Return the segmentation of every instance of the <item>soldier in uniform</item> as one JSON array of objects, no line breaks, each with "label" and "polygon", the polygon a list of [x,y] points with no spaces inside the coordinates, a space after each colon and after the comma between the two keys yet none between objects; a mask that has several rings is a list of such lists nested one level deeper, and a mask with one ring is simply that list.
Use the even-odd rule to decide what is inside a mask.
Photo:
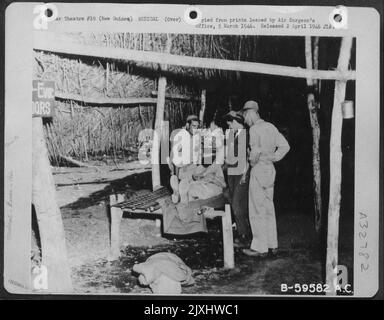
[{"label": "soldier in uniform", "polygon": [[[248,184],[249,182],[248,167],[246,160],[247,136],[247,131],[244,127],[244,118],[240,112],[231,111],[224,116],[224,117],[233,135],[229,136],[227,152],[225,160],[225,168],[227,169],[228,177],[229,197],[236,224],[237,233],[235,236],[235,245],[239,247],[244,247],[249,245],[249,242],[252,237],[251,228],[250,229],[248,210]],[[231,172],[230,168],[241,167],[241,160],[245,163],[244,167],[239,169],[234,173]],[[243,148],[241,148],[241,144],[243,144]]]},{"label": "soldier in uniform", "polygon": [[243,253],[250,256],[264,256],[270,251],[275,254],[278,246],[275,210],[273,201],[274,185],[276,171],[273,163],[279,161],[286,155],[290,148],[287,141],[274,125],[260,118],[258,102],[253,101],[247,101],[243,107],[243,111],[245,123],[249,126],[249,146],[250,150],[249,157],[249,163],[251,167],[249,187],[249,217],[252,233],[252,240],[250,248],[243,249]]}]

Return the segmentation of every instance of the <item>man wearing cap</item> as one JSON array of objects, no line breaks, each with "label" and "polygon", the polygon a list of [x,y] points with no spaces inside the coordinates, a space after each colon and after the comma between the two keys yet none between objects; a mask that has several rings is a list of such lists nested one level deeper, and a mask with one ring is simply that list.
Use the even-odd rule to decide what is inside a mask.
[{"label": "man wearing cap", "polygon": [[[244,127],[244,118],[240,112],[231,111],[224,116],[230,130],[227,142],[227,151],[225,161],[225,168],[227,168],[228,178],[229,196],[236,223],[237,235],[235,242],[238,246],[245,246],[249,245],[249,241],[252,237],[249,221],[248,208],[248,166],[246,161],[247,135],[246,129]],[[235,167],[239,170],[234,170]]]},{"label": "man wearing cap", "polygon": [[249,126],[249,134],[250,138],[249,145],[250,150],[249,157],[249,163],[251,167],[249,187],[249,218],[252,231],[252,242],[249,249],[242,249],[245,254],[251,256],[264,256],[270,251],[275,254],[278,246],[275,212],[273,198],[275,175],[275,169],[273,163],[282,159],[290,149],[289,145],[287,141],[274,125],[261,119],[259,113],[259,107],[256,101],[248,101],[244,104],[243,111],[245,123]]}]

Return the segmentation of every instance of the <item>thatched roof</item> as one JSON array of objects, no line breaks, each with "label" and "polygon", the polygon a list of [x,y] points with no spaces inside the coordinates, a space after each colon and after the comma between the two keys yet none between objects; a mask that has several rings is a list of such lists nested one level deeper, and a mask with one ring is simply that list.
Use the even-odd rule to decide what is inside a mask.
[{"label": "thatched roof", "polygon": [[[106,60],[81,56],[68,55],[35,50],[34,79],[55,81],[56,91],[57,107],[52,124],[45,127],[48,149],[51,160],[55,163],[59,163],[60,155],[74,157],[75,159],[86,160],[88,155],[94,156],[103,154],[123,157],[136,152],[138,134],[143,128],[153,127],[154,120],[157,84],[157,75],[147,66],[139,66],[132,63],[123,63],[110,59]],[[182,126],[187,115],[191,113],[197,113],[200,101],[196,98],[200,96],[196,83],[169,78],[167,85],[167,95],[174,97],[166,100],[165,120],[169,120],[171,129]],[[70,39],[75,42],[84,41],[77,33],[76,36],[70,35],[62,35],[66,40]],[[127,101],[133,101],[130,108],[125,108]],[[190,97],[187,101],[182,97]]]},{"label": "thatched roof", "polygon": [[[98,45],[103,47],[122,48],[133,50],[138,50],[156,52],[165,52],[177,55],[195,57],[231,60],[256,61],[257,57],[256,47],[258,36],[207,35],[196,34],[167,34],[143,33],[139,34],[129,33],[89,33],[80,32],[76,33],[66,33],[64,36],[66,41],[71,41],[75,43],[91,45]],[[239,76],[234,72],[210,69],[203,69],[173,66],[168,66],[168,73],[173,75],[174,79],[180,77],[193,79],[204,80],[217,79],[234,80]],[[123,62],[128,65],[128,71],[132,71],[136,69],[145,69],[155,71],[159,69],[158,64],[136,62],[132,61],[127,62]]]}]

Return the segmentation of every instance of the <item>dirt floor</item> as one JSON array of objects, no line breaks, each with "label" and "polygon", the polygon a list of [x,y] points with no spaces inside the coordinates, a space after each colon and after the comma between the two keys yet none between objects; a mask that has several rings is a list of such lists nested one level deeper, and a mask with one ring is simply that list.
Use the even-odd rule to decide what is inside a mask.
[{"label": "dirt floor", "polygon": [[[233,294],[246,295],[269,294],[282,294],[280,287],[283,283],[290,285],[297,283],[306,284],[321,283],[322,277],[321,249],[313,229],[312,214],[278,213],[277,219],[280,249],[277,256],[258,259],[247,257],[235,248],[235,269],[229,270],[222,269],[223,261],[221,230],[221,224],[219,220],[208,221],[209,233],[175,239],[171,237],[162,237],[153,220],[123,219],[121,230],[122,254],[120,260],[111,262],[108,260],[109,226],[107,208],[108,196],[115,192],[131,194],[140,189],[150,189],[151,174],[148,168],[143,168],[136,162],[122,165],[96,168],[53,168],[58,200],[64,221],[69,259],[72,270],[72,278],[75,291],[79,293],[114,293],[151,294],[150,289],[139,285],[136,275],[131,272],[133,264],[145,261],[152,254],[166,251],[176,253],[193,271],[194,285],[182,288],[184,294]],[[353,233],[349,230],[340,245],[340,264],[346,264],[351,271],[353,250],[350,239]]]}]

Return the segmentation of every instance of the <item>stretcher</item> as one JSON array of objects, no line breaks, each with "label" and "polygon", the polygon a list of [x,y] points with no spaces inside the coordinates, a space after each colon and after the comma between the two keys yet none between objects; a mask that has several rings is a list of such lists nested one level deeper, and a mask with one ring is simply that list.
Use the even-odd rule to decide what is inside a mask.
[{"label": "stretcher", "polygon": [[[156,219],[156,224],[161,230],[162,212],[160,204],[161,200],[170,196],[169,189],[162,187],[154,191],[143,192],[126,199],[124,194],[114,194],[110,195],[109,209],[110,217],[110,260],[115,260],[119,258],[120,254],[120,226],[123,217],[138,217],[142,219]],[[204,200],[197,200],[189,203],[190,206],[198,207],[202,208],[200,212],[205,218],[210,219],[220,217],[222,222],[222,226],[224,261],[224,268],[234,268],[234,254],[231,209],[230,205],[228,204],[223,194],[218,196]],[[211,208],[214,210],[205,210]]]}]

